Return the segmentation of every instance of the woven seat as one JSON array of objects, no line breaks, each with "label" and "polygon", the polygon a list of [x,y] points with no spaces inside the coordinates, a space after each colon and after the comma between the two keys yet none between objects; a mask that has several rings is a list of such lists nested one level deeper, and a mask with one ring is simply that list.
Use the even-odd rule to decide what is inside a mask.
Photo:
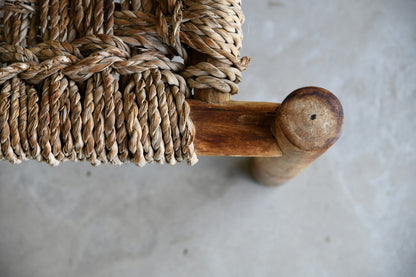
[{"label": "woven seat", "polygon": [[[212,88],[225,93],[237,94],[242,71],[248,66],[248,58],[241,59],[239,53],[241,46],[241,25],[244,19],[240,6],[240,1],[226,0],[200,0],[196,1],[152,0],[115,2],[111,0],[31,0],[21,1],[9,0],[1,5],[0,56],[2,66],[0,70],[0,130],[1,146],[0,157],[14,163],[27,159],[34,159],[56,165],[65,160],[86,160],[95,165],[107,162],[118,164],[131,161],[140,166],[153,162],[174,164],[185,159],[193,165],[197,160],[193,144],[195,134],[195,128],[189,116],[190,108],[186,99],[192,97],[194,89]],[[222,67],[205,61],[191,64],[190,52],[202,53],[220,62]]]}]

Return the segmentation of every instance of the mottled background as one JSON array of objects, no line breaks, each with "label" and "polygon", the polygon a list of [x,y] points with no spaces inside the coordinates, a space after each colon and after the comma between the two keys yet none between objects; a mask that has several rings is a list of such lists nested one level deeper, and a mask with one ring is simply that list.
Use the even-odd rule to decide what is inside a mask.
[{"label": "mottled background", "polygon": [[245,72],[240,94],[235,99],[281,102],[290,91],[306,85],[322,86],[334,92],[343,103],[346,117],[344,133],[339,142],[300,176],[279,188],[267,188],[257,185],[248,174],[248,160],[233,158],[200,158],[199,164],[192,168],[182,165],[174,167],[152,165],[142,170],[130,164],[122,167],[106,166],[95,168],[85,163],[67,163],[57,168],[33,162],[16,166],[0,162],[0,277],[67,276],[414,276],[416,269],[416,161],[415,155],[416,119],[416,1],[356,0],[306,0],[262,1],[248,0],[243,2],[246,15],[244,54],[252,57],[251,67]]}]

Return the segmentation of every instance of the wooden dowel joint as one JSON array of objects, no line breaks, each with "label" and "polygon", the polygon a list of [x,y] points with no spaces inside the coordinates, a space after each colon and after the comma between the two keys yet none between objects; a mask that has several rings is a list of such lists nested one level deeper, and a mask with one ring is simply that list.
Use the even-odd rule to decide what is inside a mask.
[{"label": "wooden dowel joint", "polygon": [[[198,155],[231,156],[242,156],[255,157],[253,163],[253,176],[263,184],[272,186],[284,183],[298,174],[336,142],[342,132],[344,116],[342,106],[338,99],[330,92],[324,89],[316,87],[305,87],[292,92],[281,104],[265,103],[236,102],[230,101],[230,94],[220,92],[214,89],[194,89],[194,98],[199,100],[188,100],[191,106],[191,117],[196,127],[195,148]],[[209,62],[216,66],[222,66],[221,62],[199,52],[191,51],[191,63]]]}]

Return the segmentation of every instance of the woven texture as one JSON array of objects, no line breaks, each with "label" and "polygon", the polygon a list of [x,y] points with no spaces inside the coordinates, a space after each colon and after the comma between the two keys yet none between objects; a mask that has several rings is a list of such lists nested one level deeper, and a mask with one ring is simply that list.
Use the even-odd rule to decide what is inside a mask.
[{"label": "woven texture", "polygon": [[[88,160],[94,165],[107,162],[118,164],[131,161],[140,166],[153,162],[174,164],[185,159],[191,164],[198,162],[193,145],[195,129],[190,118],[190,108],[185,99],[192,97],[193,89],[212,88],[225,93],[237,94],[242,71],[248,66],[249,58],[239,58],[242,38],[241,25],[244,19],[239,0],[212,0],[180,1],[170,0],[150,1],[74,0],[34,0],[18,1],[10,0],[1,3],[0,48],[0,58],[2,65],[0,69],[0,158],[16,163],[26,159],[34,159],[56,165],[65,160]],[[190,53],[203,53],[221,62],[224,66],[218,67],[206,62],[190,65]]]}]

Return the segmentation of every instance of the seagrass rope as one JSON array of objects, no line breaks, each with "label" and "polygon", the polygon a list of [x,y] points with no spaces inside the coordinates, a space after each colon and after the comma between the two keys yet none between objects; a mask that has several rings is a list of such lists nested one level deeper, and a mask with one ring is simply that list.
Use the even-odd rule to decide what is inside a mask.
[{"label": "seagrass rope", "polygon": [[[140,166],[153,162],[174,164],[185,159],[191,164],[198,162],[193,145],[195,129],[190,118],[190,108],[185,99],[191,97],[194,88],[214,88],[219,91],[233,94],[237,93],[242,71],[248,66],[249,58],[240,58],[242,34],[241,27],[244,17],[238,0],[141,0],[115,2],[110,0],[9,0],[0,2],[0,135],[0,158],[16,163],[26,159],[33,159],[55,165],[66,160],[78,161],[88,160],[94,165],[107,162],[115,164],[133,162]],[[207,62],[190,65],[189,54],[191,49],[208,55],[222,62],[225,66],[217,67]]]}]

